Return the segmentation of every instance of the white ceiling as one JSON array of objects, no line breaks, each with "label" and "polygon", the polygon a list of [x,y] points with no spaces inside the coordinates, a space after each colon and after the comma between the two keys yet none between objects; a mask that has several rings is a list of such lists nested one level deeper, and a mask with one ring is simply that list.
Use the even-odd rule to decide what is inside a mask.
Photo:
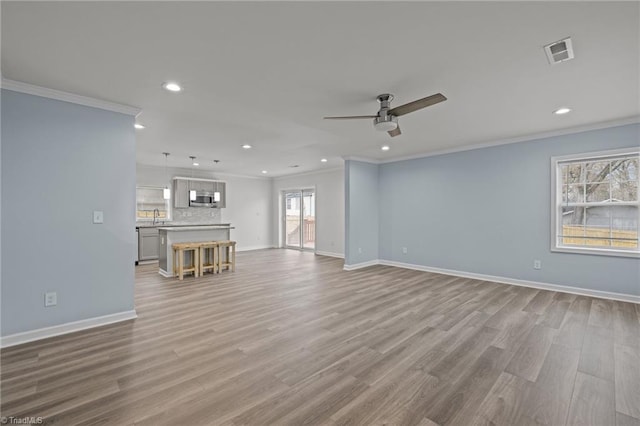
[{"label": "white ceiling", "polygon": [[[532,2],[451,2],[447,3],[345,2],[254,3],[164,2],[2,2],[2,74],[6,78],[138,107],[143,110],[138,120],[148,128],[137,132],[137,161],[142,164],[164,165],[163,151],[171,151],[170,166],[188,167],[188,155],[196,155],[203,169],[258,176],[263,169],[273,176],[338,166],[345,155],[380,159],[409,156],[639,115],[639,2]],[[387,92],[395,95],[394,107],[440,91],[450,100],[400,118],[403,134],[393,139],[374,129],[370,121],[324,121],[322,116],[376,114],[376,95]],[[576,59],[554,66],[548,65],[542,46],[571,35]],[[178,80],[186,90],[175,95],[160,89],[166,80]],[[554,116],[552,110],[565,105],[574,109],[567,116]],[[392,145],[389,153],[379,150],[384,143]],[[248,142],[255,147],[245,152],[240,146]]]}]

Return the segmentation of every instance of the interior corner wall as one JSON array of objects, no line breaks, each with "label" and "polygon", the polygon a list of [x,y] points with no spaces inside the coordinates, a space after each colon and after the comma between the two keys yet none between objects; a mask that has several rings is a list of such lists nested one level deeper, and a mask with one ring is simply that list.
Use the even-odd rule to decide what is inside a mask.
[{"label": "interior corner wall", "polygon": [[344,235],[345,225],[344,204],[345,200],[344,193],[344,171],[341,167],[336,169],[272,178],[273,222],[273,247],[283,247],[283,233],[281,217],[282,211],[282,190],[315,188],[316,201],[316,253],[341,257],[344,256]]},{"label": "interior corner wall", "polygon": [[351,160],[346,160],[345,165],[345,230],[346,234],[345,243],[345,267],[378,260],[379,242],[379,165]]},{"label": "interior corner wall", "polygon": [[[444,269],[638,296],[640,292],[640,258],[631,258],[550,252],[551,157],[640,146],[640,125],[634,124],[424,158],[390,163],[380,165],[379,183],[381,196],[379,205],[380,223],[380,259],[420,266]],[[350,223],[356,224],[368,214],[361,209],[357,213],[352,211]],[[533,269],[534,258],[542,261],[542,270]],[[375,178],[371,176],[372,181],[367,188],[372,188]]]},{"label": "interior corner wall", "polygon": [[[122,114],[2,89],[1,101],[1,207],[1,248],[2,252],[1,325],[2,336],[113,314],[134,310],[135,208],[135,152],[134,117]],[[45,292],[57,292],[57,306],[44,307]],[[104,211],[104,224],[92,224],[93,210]]]}]

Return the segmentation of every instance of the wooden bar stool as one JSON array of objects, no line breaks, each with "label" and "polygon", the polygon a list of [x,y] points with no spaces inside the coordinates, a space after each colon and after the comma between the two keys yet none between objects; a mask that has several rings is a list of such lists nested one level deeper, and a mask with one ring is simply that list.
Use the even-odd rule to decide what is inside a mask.
[{"label": "wooden bar stool", "polygon": [[218,245],[219,255],[218,271],[222,273],[222,268],[225,267],[233,272],[235,271],[235,264],[236,242],[234,241],[224,240],[226,241],[218,241]]},{"label": "wooden bar stool", "polygon": [[[193,272],[195,278],[199,276],[199,243],[176,243],[172,245],[173,251],[173,270],[174,276],[178,275],[179,279],[183,281],[184,273],[189,272]],[[185,266],[185,254],[191,253],[191,264]]]},{"label": "wooden bar stool", "polygon": [[204,275],[205,271],[210,269],[213,274],[219,271],[218,263],[220,258],[218,243],[217,241],[212,241],[208,242],[201,242],[199,245],[200,252],[199,259],[199,272],[201,276]]}]

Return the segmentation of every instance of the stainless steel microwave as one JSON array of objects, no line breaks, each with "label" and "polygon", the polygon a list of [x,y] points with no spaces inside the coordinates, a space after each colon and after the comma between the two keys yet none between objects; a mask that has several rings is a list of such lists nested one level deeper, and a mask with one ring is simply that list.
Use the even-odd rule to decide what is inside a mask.
[{"label": "stainless steel microwave", "polygon": [[201,207],[216,208],[220,200],[220,192],[207,192],[203,191],[191,190],[189,193],[189,206],[194,207]]}]

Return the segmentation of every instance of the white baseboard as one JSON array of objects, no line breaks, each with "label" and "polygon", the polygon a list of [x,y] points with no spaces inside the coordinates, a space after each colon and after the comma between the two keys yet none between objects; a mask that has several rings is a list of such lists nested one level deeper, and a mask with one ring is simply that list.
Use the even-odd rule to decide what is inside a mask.
[{"label": "white baseboard", "polygon": [[0,340],[0,347],[4,348],[43,339],[105,325],[137,318],[137,314],[135,310],[131,310],[118,313],[71,322],[54,326],[23,332],[1,337]]},{"label": "white baseboard", "polygon": [[331,257],[340,258],[344,259],[344,254],[338,253],[329,252],[323,251],[318,251],[318,250],[314,252],[316,253],[314,254],[318,255]]},{"label": "white baseboard", "polygon": [[381,264],[380,260],[375,259],[377,260],[366,261],[368,262],[363,262],[355,264],[350,264],[352,265],[345,264],[343,268],[346,271],[351,271],[367,267]]},{"label": "white baseboard", "polygon": [[396,267],[455,276],[499,283],[540,289],[593,297],[640,304],[640,296],[580,288],[576,287],[518,279],[467,272],[405,263],[385,260],[376,260],[377,264]]},{"label": "white baseboard", "polygon": [[236,251],[239,252],[252,251],[257,250],[270,249],[275,247],[269,245],[265,245],[263,246],[248,246],[250,247],[238,246],[236,247]]}]

